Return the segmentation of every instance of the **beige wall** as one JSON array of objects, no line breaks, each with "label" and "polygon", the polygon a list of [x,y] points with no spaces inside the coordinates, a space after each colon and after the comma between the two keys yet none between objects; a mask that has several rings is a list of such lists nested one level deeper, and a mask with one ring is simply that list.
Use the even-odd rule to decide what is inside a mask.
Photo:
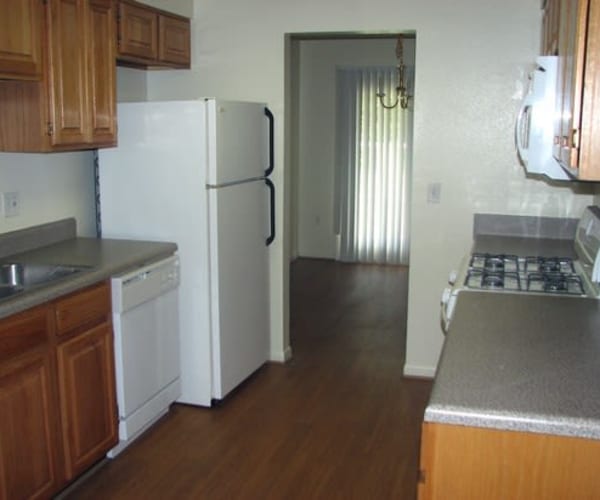
[{"label": "beige wall", "polygon": [[74,153],[38,154],[0,153],[0,192],[18,192],[20,201],[20,215],[6,218],[0,208],[0,233],[57,220],[67,217],[75,217],[77,221],[78,234],[82,236],[95,236],[95,215],[93,165],[92,152],[72,152]]},{"label": "beige wall", "polygon": [[[289,217],[291,195],[291,157],[284,144],[284,136],[291,137],[289,113],[293,108],[285,83],[292,73],[284,58],[293,53],[285,44],[286,34],[295,33],[417,31],[414,165],[412,195],[412,233],[406,373],[417,375],[433,375],[443,338],[439,326],[439,298],[449,272],[470,247],[473,213],[480,212],[578,217],[582,207],[592,201],[592,195],[576,191],[574,184],[551,186],[542,181],[527,179],[516,160],[513,145],[513,122],[526,75],[538,50],[540,15],[539,0],[458,0],[450,3],[444,0],[310,0],[298,1],[274,0],[194,0],[192,71],[149,72],[147,90],[149,99],[209,96],[267,102],[276,115],[276,170],[274,177],[278,190],[278,239],[271,251],[272,358],[282,358],[288,345],[288,271],[290,231]],[[433,182],[441,182],[441,203],[434,205],[426,203],[427,185]],[[167,8],[170,2],[154,2]]]}]

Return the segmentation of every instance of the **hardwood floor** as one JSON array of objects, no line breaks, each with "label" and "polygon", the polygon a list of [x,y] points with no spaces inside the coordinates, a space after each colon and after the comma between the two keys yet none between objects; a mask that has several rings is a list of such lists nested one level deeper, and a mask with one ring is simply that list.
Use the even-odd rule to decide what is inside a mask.
[{"label": "hardwood floor", "polygon": [[268,364],[260,370],[219,407],[208,409],[174,405],[169,415],[116,459],[107,463],[64,497],[72,499],[411,499],[415,497],[421,419],[431,387],[431,382],[402,378],[406,316],[407,269],[381,266],[350,265],[326,261],[300,259],[293,264],[291,278],[291,332],[293,359],[286,365]]}]

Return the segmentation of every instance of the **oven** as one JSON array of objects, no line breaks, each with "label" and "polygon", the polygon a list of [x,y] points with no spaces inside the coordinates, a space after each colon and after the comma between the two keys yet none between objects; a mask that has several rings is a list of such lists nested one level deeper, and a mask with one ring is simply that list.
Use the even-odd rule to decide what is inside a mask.
[{"label": "oven", "polygon": [[458,270],[451,273],[448,280],[450,285],[442,293],[442,330],[447,333],[459,294],[469,291],[521,294],[542,294],[575,298],[600,296],[600,208],[593,206],[586,208],[577,226],[573,248],[575,257],[561,255],[547,256],[522,254],[481,252],[473,252],[464,258]]}]

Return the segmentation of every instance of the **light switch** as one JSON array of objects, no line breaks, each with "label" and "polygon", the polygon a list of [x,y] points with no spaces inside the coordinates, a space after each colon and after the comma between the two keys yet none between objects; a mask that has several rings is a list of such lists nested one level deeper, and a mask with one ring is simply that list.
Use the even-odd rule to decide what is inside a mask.
[{"label": "light switch", "polygon": [[13,217],[19,215],[20,211],[20,201],[18,192],[5,192],[3,195],[3,211],[5,217]]},{"label": "light switch", "polygon": [[427,202],[431,204],[436,204],[440,203],[441,193],[441,183],[439,182],[428,183],[427,196]]}]

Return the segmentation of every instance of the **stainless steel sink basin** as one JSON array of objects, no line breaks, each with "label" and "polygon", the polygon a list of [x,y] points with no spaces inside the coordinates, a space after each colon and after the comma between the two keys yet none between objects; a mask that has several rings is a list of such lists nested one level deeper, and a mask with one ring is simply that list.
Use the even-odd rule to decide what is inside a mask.
[{"label": "stainless steel sink basin", "polygon": [[[89,268],[82,266],[56,265],[24,263],[4,263],[0,265],[0,298],[12,295],[17,291],[28,287],[50,283],[82,271]],[[10,288],[14,291],[9,292]]]}]

